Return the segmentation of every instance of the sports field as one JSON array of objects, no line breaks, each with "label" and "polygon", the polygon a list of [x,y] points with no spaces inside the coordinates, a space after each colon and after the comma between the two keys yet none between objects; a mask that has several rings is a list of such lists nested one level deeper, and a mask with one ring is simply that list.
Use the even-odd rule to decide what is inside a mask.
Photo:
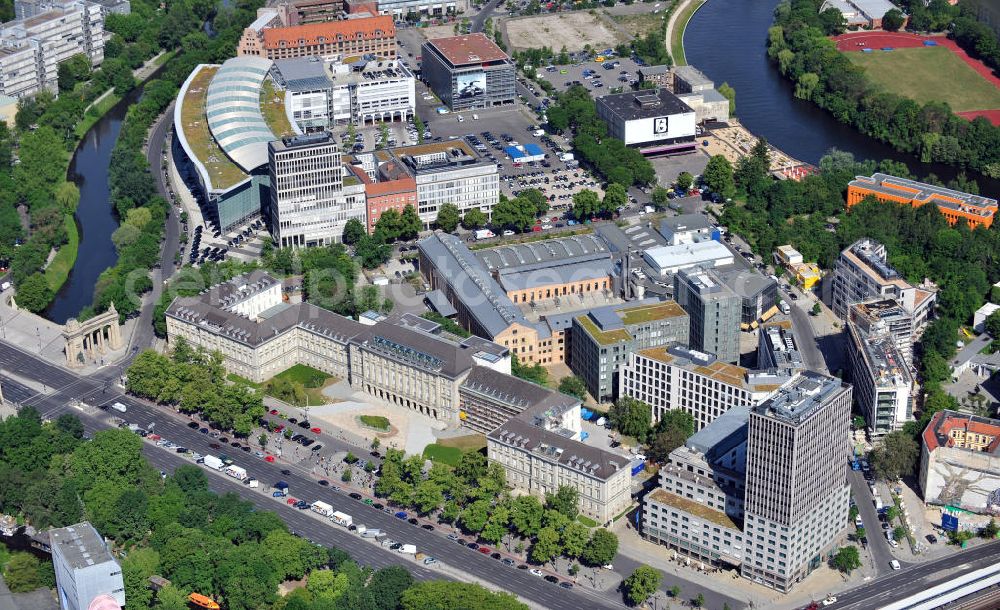
[{"label": "sports field", "polygon": [[889,91],[912,99],[920,103],[931,101],[945,101],[957,112],[1000,108],[1000,90],[993,83],[986,79],[948,48],[937,46],[931,47],[897,48],[891,51],[877,49],[870,53],[849,52],[845,55],[854,63],[865,68],[869,78]]}]

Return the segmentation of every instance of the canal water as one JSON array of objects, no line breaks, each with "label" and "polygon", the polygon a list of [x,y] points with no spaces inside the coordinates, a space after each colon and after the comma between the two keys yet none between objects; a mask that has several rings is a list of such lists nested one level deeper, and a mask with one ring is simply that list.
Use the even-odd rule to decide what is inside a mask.
[{"label": "canal water", "polygon": [[92,304],[97,279],[104,270],[117,264],[117,254],[110,236],[120,226],[111,202],[108,172],[112,153],[128,108],[141,97],[141,87],[137,87],[101,118],[86,135],[76,150],[69,166],[68,177],[80,189],[80,199],[75,218],[80,235],[77,261],[64,284],[44,314],[46,318],[61,324],[78,315],[82,309]]},{"label": "canal water", "polygon": [[[685,54],[689,63],[703,72],[717,84],[728,82],[736,91],[736,115],[751,132],[765,138],[779,149],[799,160],[814,164],[832,148],[849,151],[858,159],[892,159],[906,163],[913,174],[921,179],[932,172],[945,182],[954,178],[960,171],[948,165],[920,163],[918,159],[899,152],[834,119],[831,115],[812,103],[794,97],[792,84],[782,76],[766,54],[767,31],[773,20],[773,12],[780,0],[709,0],[693,15],[684,35]],[[976,179],[983,193],[1000,193],[1000,181],[969,171],[968,176]]]}]

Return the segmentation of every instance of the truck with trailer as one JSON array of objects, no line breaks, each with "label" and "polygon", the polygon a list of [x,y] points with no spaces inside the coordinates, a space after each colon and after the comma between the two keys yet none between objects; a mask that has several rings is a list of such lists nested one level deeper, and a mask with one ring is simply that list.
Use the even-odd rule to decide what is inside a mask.
[{"label": "truck with trailer", "polygon": [[349,527],[353,522],[351,515],[338,511],[333,511],[330,516],[333,522],[344,527]]},{"label": "truck with trailer", "polygon": [[209,467],[215,470],[222,470],[225,466],[224,462],[219,458],[215,456],[211,455],[204,455],[204,464]]},{"label": "truck with trailer", "polygon": [[244,468],[234,465],[230,465],[225,468],[224,472],[229,476],[238,480],[243,481],[248,477],[247,472]]},{"label": "truck with trailer", "polygon": [[334,513],[333,507],[329,504],[321,501],[316,501],[311,505],[311,510],[325,517],[331,517]]}]

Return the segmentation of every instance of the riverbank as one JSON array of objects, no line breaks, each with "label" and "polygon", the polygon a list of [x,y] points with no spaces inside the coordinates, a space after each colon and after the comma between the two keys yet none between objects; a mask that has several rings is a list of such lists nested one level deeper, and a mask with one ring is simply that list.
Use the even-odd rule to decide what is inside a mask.
[{"label": "riverbank", "polygon": [[[79,148],[86,136],[100,120],[134,90],[143,86],[157,71],[164,64],[175,55],[174,50],[158,54],[133,71],[133,76],[136,80],[135,86],[124,96],[118,96],[112,88],[97,98],[88,108],[74,130],[76,137],[75,150]],[[45,280],[53,295],[53,301],[66,282],[78,259],[80,240],[80,233],[74,213],[65,215],[64,220],[67,236],[67,242],[58,248],[52,260],[46,267],[44,273]],[[64,171],[67,177],[67,181],[71,181],[70,170],[73,163],[73,155],[67,159]]]},{"label": "riverbank", "polygon": [[[924,163],[862,133],[811,102],[795,97],[795,85],[780,74],[776,64],[768,59],[766,44],[778,0],[731,1],[709,0],[690,19],[685,36],[685,58],[717,84],[727,82],[739,93],[739,116],[741,123],[755,135],[765,137],[770,144],[795,159],[814,165],[832,149],[850,153],[857,159],[888,160],[904,163],[912,174],[922,178],[932,174],[945,183],[958,178],[961,172],[959,168],[941,163]],[[974,175],[982,192],[1000,192],[1000,180]]]},{"label": "riverbank", "polygon": [[697,10],[704,4],[707,0],[683,0],[673,12],[667,26],[667,43],[674,65],[687,65],[684,44],[684,34],[690,20]]}]

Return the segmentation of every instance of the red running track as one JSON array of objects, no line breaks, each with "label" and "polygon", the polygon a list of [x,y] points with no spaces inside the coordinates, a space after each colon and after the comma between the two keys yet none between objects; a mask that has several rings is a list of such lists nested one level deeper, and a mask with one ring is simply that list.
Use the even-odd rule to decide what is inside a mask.
[{"label": "red running track", "polygon": [[[925,36],[903,32],[853,32],[834,37],[838,50],[843,52],[860,51],[866,48],[874,49],[878,53],[882,47],[905,48],[913,48],[924,47],[924,41],[931,40],[939,46],[949,49],[984,78],[1000,89],[1000,79],[986,65],[970,56],[952,40],[944,36]],[[955,114],[971,120],[979,116],[984,116],[995,125],[1000,125],[1000,109],[959,112]]]}]

